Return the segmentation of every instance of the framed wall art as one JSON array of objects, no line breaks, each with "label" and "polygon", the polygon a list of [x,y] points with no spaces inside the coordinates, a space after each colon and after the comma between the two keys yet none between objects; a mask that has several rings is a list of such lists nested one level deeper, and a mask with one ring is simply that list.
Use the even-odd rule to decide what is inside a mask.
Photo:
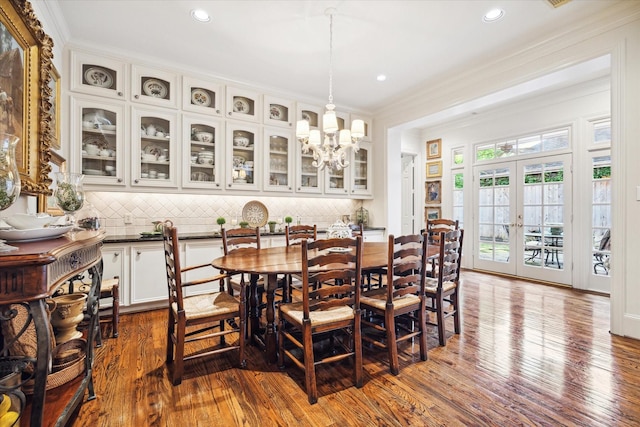
[{"label": "framed wall art", "polygon": [[425,210],[425,224],[427,220],[431,220],[440,219],[441,217],[441,208],[439,207],[426,207]]},{"label": "framed wall art", "polygon": [[[40,194],[38,197],[38,212],[42,212],[47,213],[53,216],[63,215],[65,213],[55,204],[55,198],[50,195],[44,194]],[[55,185],[55,172],[66,172],[66,159],[55,152],[51,152],[51,165],[50,178]]]},{"label": "framed wall art", "polygon": [[437,139],[435,140],[427,141],[426,146],[427,155],[427,159],[433,159],[440,158],[441,156],[441,139]]},{"label": "framed wall art", "polygon": [[0,2],[0,67],[0,131],[12,134],[20,138],[16,153],[22,188],[21,193],[31,195],[46,194],[49,190],[49,161],[53,132],[51,125],[51,103],[52,89],[50,85],[53,50],[53,41],[44,31],[29,2],[25,0],[8,0]]},{"label": "framed wall art", "polygon": [[425,192],[426,196],[425,201],[426,204],[441,204],[441,180],[435,181],[427,181],[425,184]]},{"label": "framed wall art", "polygon": [[426,177],[428,178],[432,178],[441,177],[442,175],[442,161],[433,161],[431,162],[427,162],[426,165]]}]

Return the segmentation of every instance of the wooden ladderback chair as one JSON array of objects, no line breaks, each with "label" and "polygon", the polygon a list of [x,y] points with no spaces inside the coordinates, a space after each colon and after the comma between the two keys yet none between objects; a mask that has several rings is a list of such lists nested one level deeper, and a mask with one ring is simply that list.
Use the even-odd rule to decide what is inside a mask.
[{"label": "wooden ladderback chair", "polygon": [[439,342],[441,346],[446,345],[446,336],[445,319],[452,316],[454,320],[454,333],[459,334],[461,329],[460,322],[460,302],[459,298],[460,282],[460,268],[464,230],[459,229],[446,232],[440,232],[437,238],[437,242],[439,250],[438,256],[434,260],[433,277],[427,277],[425,282],[426,310],[435,314],[436,323],[426,321],[430,324],[436,324],[438,329]]},{"label": "wooden ladderback chair", "polygon": [[[220,274],[191,281],[182,281],[185,272],[203,268],[213,268],[209,263],[182,268],[180,261],[179,245],[177,230],[169,220],[163,226],[163,239],[169,301],[168,302],[168,337],[166,353],[166,364],[173,367],[171,378],[173,386],[182,382],[185,361],[238,349],[240,366],[245,368],[246,364],[244,352],[245,334],[245,308],[246,304],[244,287],[241,288],[239,298],[235,298],[224,289],[226,274]],[[208,293],[185,297],[183,287],[219,282],[219,289]],[[185,344],[206,339],[216,342],[206,349],[195,347],[193,351],[185,355]],[[225,341],[228,334],[239,334],[236,345],[227,345]],[[227,328],[226,324],[232,325]]]},{"label": "wooden ladderback chair", "polygon": [[285,227],[286,245],[288,246],[296,244],[300,244],[304,240],[308,240],[312,241],[317,240],[317,227],[314,223],[314,225],[289,225]]},{"label": "wooden ladderback chair", "polygon": [[[427,234],[427,239],[430,244],[439,244],[439,237],[441,232],[447,232],[459,229],[459,221],[450,219],[440,218],[441,219],[427,220],[427,227],[422,232]],[[433,277],[434,275],[433,271],[435,263],[433,261],[427,265],[427,273],[426,273],[428,277]]]},{"label": "wooden ladderback chair", "polygon": [[425,268],[427,260],[427,243],[422,234],[395,237],[391,234],[388,238],[388,257],[386,282],[379,288],[364,292],[361,298],[361,307],[363,314],[363,341],[368,342],[377,347],[387,349],[391,372],[396,376],[399,372],[398,347],[401,342],[418,338],[421,360],[427,360],[426,306],[424,293],[425,285]]},{"label": "wooden ladderback chair", "polygon": [[[228,229],[222,228],[223,253],[227,255],[233,252],[247,248],[260,249],[261,245],[260,238],[260,230],[258,226],[254,228],[244,228]],[[225,272],[227,276],[227,281],[228,291],[232,294],[239,291],[243,286],[245,282],[244,274],[232,272]]]},{"label": "wooden ladderback chair", "polygon": [[[305,383],[309,401],[312,405],[317,402],[316,366],[339,361],[349,358],[354,361],[353,376],[356,387],[362,387],[362,353],[360,299],[362,251],[362,237],[307,241],[301,244],[302,270],[302,301],[279,304],[278,311],[280,321],[279,336],[279,365],[284,368],[285,356],[305,372]],[[314,342],[329,335],[329,346],[319,346],[314,350]],[[335,283],[313,288],[312,283]]]},{"label": "wooden ladderback chair", "polygon": [[[301,244],[304,240],[313,241],[317,240],[317,226],[315,225],[288,225],[285,229],[286,245],[289,246]],[[302,284],[302,279],[301,275],[295,274],[287,274],[283,280],[283,302],[290,302],[292,299],[293,288],[300,289]]]},{"label": "wooden ladderback chair", "polygon": [[364,227],[362,223],[358,224],[350,224],[349,226],[351,229],[352,235],[353,237],[362,236],[364,239]]}]

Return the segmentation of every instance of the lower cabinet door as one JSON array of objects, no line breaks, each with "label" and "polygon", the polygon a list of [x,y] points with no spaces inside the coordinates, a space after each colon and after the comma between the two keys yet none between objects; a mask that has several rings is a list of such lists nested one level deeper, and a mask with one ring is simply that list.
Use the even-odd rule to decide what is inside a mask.
[{"label": "lower cabinet door", "polygon": [[133,245],[131,249],[131,304],[136,304],[167,300],[168,296],[164,250],[161,242],[142,245]]},{"label": "lower cabinet door", "polygon": [[[103,270],[103,279],[110,279],[115,277],[119,277],[119,288],[120,306],[125,306],[129,304],[129,297],[128,262],[126,259],[126,248],[123,246],[114,246],[106,244],[102,248]],[[106,298],[100,301],[100,306],[108,307],[112,305],[111,299]]]},{"label": "lower cabinet door", "polygon": [[[182,267],[212,263],[212,260],[223,255],[222,241],[218,240],[198,241],[186,242],[183,244],[184,248],[184,255],[181,260]],[[186,273],[186,281],[188,281],[216,276],[220,271],[212,267],[203,267]],[[206,283],[201,285],[191,286],[185,289],[185,293],[187,296],[219,290],[219,281],[211,283]]]}]

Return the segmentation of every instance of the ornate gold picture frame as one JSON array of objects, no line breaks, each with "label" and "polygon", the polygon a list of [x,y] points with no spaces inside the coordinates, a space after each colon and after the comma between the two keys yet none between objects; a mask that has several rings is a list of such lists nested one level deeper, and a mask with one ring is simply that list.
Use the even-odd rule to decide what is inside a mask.
[{"label": "ornate gold picture frame", "polygon": [[441,177],[442,175],[442,161],[433,161],[431,162],[427,162],[426,165],[426,177],[429,178],[434,178]]},{"label": "ornate gold picture frame", "polygon": [[425,182],[425,195],[426,193],[425,202],[427,204],[441,204],[441,180],[436,180],[434,181],[429,181]]},{"label": "ornate gold picture frame", "polygon": [[[38,197],[38,212],[45,212],[53,216],[63,215],[64,213],[55,203],[54,197],[46,194],[40,194]],[[51,152],[51,167],[50,178],[53,182],[55,172],[66,172],[66,159],[57,153],[55,152]]]},{"label": "ornate gold picture frame", "polygon": [[437,139],[435,140],[427,141],[426,146],[427,155],[427,159],[433,159],[440,158],[441,156],[441,139]]},{"label": "ornate gold picture frame", "polygon": [[0,109],[0,132],[8,132],[21,138],[16,152],[22,187],[21,193],[33,195],[48,193],[50,183],[49,174],[50,168],[49,163],[50,155],[49,148],[52,144],[53,132],[51,124],[51,102],[52,90],[50,84],[51,77],[53,41],[44,31],[29,2],[25,0],[2,0],[0,4],[0,36],[4,42],[0,46],[0,87],[0,104],[4,103]]},{"label": "ornate gold picture frame", "polygon": [[425,207],[425,224],[427,220],[431,220],[440,219],[441,217],[441,208],[439,207]]},{"label": "ornate gold picture frame", "polygon": [[61,150],[60,129],[60,99],[61,95],[60,80],[60,75],[54,65],[52,63],[51,70],[51,79],[49,83],[49,87],[51,91],[51,107],[50,111],[51,119],[51,127],[54,133],[51,142],[51,148],[58,150]]}]

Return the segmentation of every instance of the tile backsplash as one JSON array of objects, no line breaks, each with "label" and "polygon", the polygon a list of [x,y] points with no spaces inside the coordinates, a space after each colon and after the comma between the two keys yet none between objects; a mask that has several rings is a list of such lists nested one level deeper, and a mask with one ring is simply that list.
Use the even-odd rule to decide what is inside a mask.
[{"label": "tile backsplash", "polygon": [[[256,200],[264,204],[268,211],[270,220],[277,220],[287,216],[293,217],[295,223],[299,218],[301,223],[317,224],[319,228],[325,228],[344,215],[352,215],[360,205],[360,200],[290,197],[221,196],[216,195],[170,194],[109,192],[87,192],[87,199],[104,219],[108,235],[127,235],[153,230],[152,221],[170,219],[183,232],[200,232],[220,229],[215,220],[222,215],[227,221],[226,226],[230,226],[233,220],[241,222],[243,206],[249,201]],[[131,216],[132,224],[125,224],[125,216]]]}]

